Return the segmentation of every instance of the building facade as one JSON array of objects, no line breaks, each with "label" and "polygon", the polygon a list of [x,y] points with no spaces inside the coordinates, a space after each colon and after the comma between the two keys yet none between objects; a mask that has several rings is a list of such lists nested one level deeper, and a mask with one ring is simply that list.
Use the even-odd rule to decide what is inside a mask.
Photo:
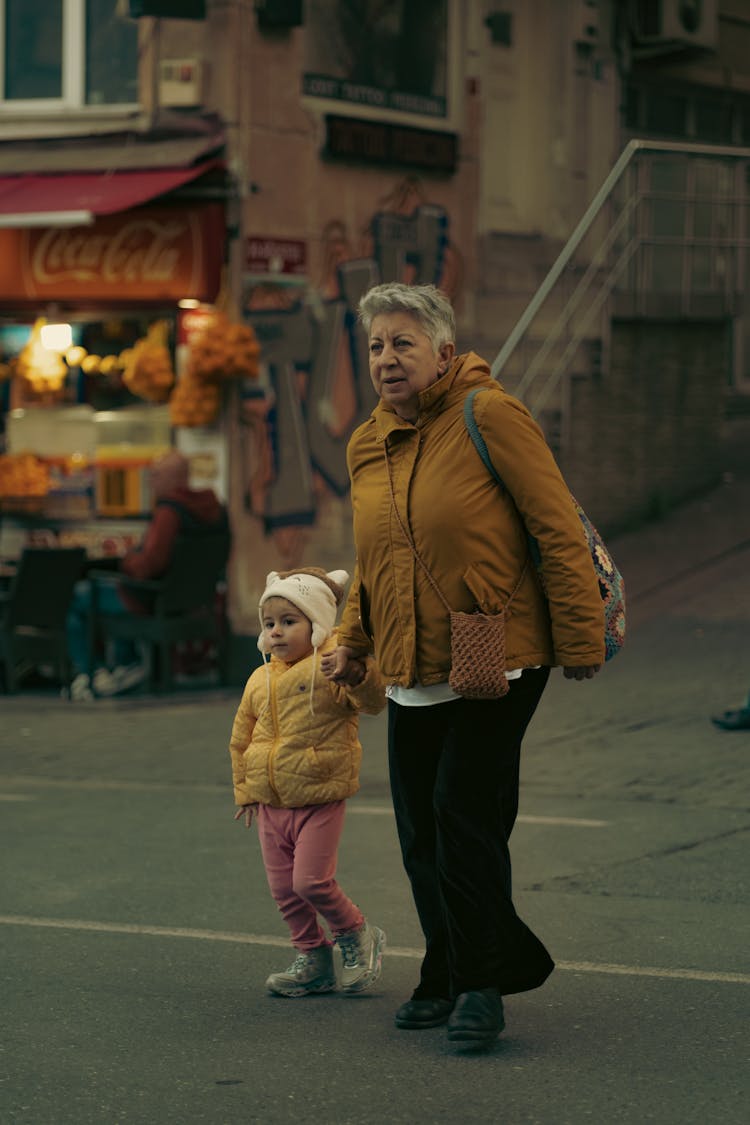
[{"label": "building facade", "polygon": [[[0,237],[24,231],[21,174],[58,175],[57,195],[86,171],[113,179],[87,230],[149,207],[214,215],[199,237],[203,282],[172,281],[150,308],[145,293],[127,298],[145,317],[174,313],[172,347],[190,342],[179,301],[221,306],[253,327],[261,348],[260,375],[231,382],[220,413],[210,425],[172,428],[172,437],[229,501],[235,540],[229,587],[230,617],[238,636],[255,633],[257,598],[269,569],[314,562],[329,567],[353,563],[345,459],[347,437],[374,403],[355,311],[360,294],[374,281],[395,279],[439,284],[458,311],[459,346],[502,361],[496,373],[535,410],[576,494],[603,529],[622,529],[714,481],[718,431],[728,395],[736,400],[750,389],[747,210],[747,174],[750,139],[750,0],[652,0],[380,0],[65,0],[41,5],[29,30],[28,3],[0,0],[5,38],[0,154],[1,191],[21,188]],[[6,294],[0,265],[2,320],[70,304],[70,292]],[[110,189],[126,187],[125,172],[169,172],[172,185],[138,198],[120,211]],[[98,246],[70,234],[74,205],[86,211],[80,190],[41,229],[47,245]],[[511,352],[500,356],[551,270],[557,276]],[[12,67],[23,42],[36,61],[31,71]],[[53,8],[62,22],[42,34]],[[589,219],[573,251],[568,240]],[[121,290],[113,311],[129,311]],[[602,194],[624,152],[622,171]]]}]

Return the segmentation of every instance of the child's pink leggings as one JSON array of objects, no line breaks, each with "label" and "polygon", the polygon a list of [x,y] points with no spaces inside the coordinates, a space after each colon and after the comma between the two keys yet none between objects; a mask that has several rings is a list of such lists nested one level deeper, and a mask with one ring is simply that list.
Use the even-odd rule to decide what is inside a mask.
[{"label": "child's pink leggings", "polygon": [[343,830],[346,802],[342,800],[331,803],[288,809],[260,804],[257,811],[257,825],[265,868],[271,893],[290,929],[292,944],[299,950],[305,952],[330,942],[319,923],[318,914],[322,915],[334,936],[362,927],[364,917],[356,905],[346,896],[335,879],[338,845]]}]

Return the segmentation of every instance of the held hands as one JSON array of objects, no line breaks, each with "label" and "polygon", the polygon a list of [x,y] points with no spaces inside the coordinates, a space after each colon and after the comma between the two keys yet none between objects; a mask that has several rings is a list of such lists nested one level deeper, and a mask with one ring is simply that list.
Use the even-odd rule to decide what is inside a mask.
[{"label": "held hands", "polygon": [[563,673],[565,678],[578,680],[591,679],[599,672],[602,666],[601,663],[589,666],[564,666]]},{"label": "held hands", "polygon": [[321,659],[321,669],[324,675],[336,683],[351,687],[355,687],[362,683],[366,676],[366,664],[364,660],[355,656],[353,650],[345,646],[338,646],[333,652],[325,654]]},{"label": "held hands", "polygon": [[256,807],[253,803],[239,807],[236,811],[233,818],[235,821],[244,819],[245,827],[249,829],[252,824],[253,817]]}]

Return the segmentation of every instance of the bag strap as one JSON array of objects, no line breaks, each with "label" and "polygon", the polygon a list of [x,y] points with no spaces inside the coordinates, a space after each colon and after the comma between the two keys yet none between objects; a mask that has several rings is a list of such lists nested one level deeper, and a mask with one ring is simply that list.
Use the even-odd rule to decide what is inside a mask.
[{"label": "bag strap", "polygon": [[464,421],[470,437],[488,471],[503,492],[507,491],[505,484],[492,463],[485,441],[479,429],[474,413],[473,403],[476,396],[482,388],[474,388],[466,397],[464,401]]},{"label": "bag strap", "polygon": [[[422,569],[436,594],[443,605],[450,614],[454,612],[445,598],[436,581],[418,551],[411,535],[403,522],[396,503],[386,443],[384,442],[383,449],[392,506],[401,531],[411,549],[415,559]],[[528,559],[526,560],[518,579],[501,612],[506,613],[520,586],[526,571]]]},{"label": "bag strap", "polygon": [[[493,464],[485,441],[481,433],[474,414],[474,399],[483,388],[474,388],[467,395],[464,401],[464,422],[470,437],[479,455],[488,471],[498,485],[501,491],[510,495],[506,486]],[[535,567],[539,568],[541,564],[541,553],[536,538],[530,534],[519,512],[519,517],[523,525],[530,554]]]},{"label": "bag strap", "polygon": [[383,449],[386,467],[386,473],[388,481],[392,506],[402,533],[412,551],[414,558],[421,567],[434,590],[443,605],[449,613],[453,612],[426,564],[418,552],[411,535],[404,525],[396,504],[386,444],[384,441]]}]

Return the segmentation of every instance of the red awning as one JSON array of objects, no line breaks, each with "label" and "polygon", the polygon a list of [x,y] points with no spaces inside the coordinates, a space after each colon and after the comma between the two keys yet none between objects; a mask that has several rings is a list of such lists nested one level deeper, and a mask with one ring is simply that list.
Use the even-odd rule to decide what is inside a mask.
[{"label": "red awning", "polygon": [[221,161],[214,159],[186,168],[179,168],[76,174],[28,174],[0,176],[0,227],[47,226],[63,226],[92,223],[95,216],[125,211],[172,191],[194,180],[208,171],[221,166]]}]

